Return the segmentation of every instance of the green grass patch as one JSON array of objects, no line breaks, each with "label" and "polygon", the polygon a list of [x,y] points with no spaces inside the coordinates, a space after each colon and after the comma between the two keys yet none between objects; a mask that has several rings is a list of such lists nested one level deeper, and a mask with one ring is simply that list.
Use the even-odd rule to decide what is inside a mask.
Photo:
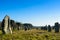
[{"label": "green grass patch", "polygon": [[12,34],[5,34],[3,35],[1,31],[0,34],[0,40],[60,40],[60,33],[56,33],[50,32],[39,30],[31,29],[33,30],[29,30],[25,31],[23,30],[15,31],[14,30]]}]

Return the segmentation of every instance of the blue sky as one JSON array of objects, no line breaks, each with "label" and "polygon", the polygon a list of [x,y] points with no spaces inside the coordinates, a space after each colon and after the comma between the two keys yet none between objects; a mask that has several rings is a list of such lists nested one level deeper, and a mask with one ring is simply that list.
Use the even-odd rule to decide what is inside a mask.
[{"label": "blue sky", "polygon": [[59,22],[60,24],[60,0],[0,0],[0,21],[2,21],[5,15],[9,15],[11,19],[16,20],[14,21],[18,21],[24,23],[30,23],[36,26],[40,26],[48,24],[47,25],[51,24],[49,25],[54,25],[55,22]]}]

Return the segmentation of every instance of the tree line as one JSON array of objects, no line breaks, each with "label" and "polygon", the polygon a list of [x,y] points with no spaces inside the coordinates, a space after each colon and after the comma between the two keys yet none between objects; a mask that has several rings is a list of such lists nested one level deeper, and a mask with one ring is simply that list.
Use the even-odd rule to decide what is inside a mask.
[{"label": "tree line", "polygon": [[[58,33],[60,28],[60,25],[57,21],[54,25],[54,26],[47,25],[49,26],[46,25],[46,26],[34,27],[32,24],[28,23],[24,23],[24,24],[20,22],[15,22],[14,20],[10,20],[10,23],[12,30],[26,30],[24,31],[28,30],[35,29],[39,30],[37,29],[41,30],[45,30],[49,32],[51,32],[53,30],[56,32],[54,33]],[[0,31],[2,29],[2,25],[3,25],[1,21],[0,23]]]},{"label": "tree line", "polygon": [[[32,29],[33,25],[29,23],[24,23],[24,24],[20,22],[15,22],[14,20],[10,20],[10,23],[12,30],[26,30],[24,31]],[[2,29],[3,23],[4,22],[0,22],[0,31]]]}]

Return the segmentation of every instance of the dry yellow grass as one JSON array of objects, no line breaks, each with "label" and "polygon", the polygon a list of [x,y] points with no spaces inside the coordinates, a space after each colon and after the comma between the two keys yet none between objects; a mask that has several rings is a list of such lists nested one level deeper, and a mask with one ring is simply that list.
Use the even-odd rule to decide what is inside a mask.
[{"label": "dry yellow grass", "polygon": [[21,30],[17,31],[13,31],[13,34],[7,34],[3,35],[0,31],[0,40],[60,40],[60,33],[49,32],[41,30],[31,29],[33,30],[26,30],[28,31]]}]

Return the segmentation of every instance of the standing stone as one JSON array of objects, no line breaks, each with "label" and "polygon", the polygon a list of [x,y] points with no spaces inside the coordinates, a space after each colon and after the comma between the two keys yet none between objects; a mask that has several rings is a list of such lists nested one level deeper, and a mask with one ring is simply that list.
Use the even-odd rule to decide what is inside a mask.
[{"label": "standing stone", "polygon": [[54,27],[55,29],[55,33],[59,32],[59,24],[60,23],[56,22]]},{"label": "standing stone", "polygon": [[6,34],[11,33],[12,35],[12,32],[10,24],[10,17],[6,15],[4,19],[3,18],[2,26],[2,30],[3,34]]},{"label": "standing stone", "polygon": [[52,26],[48,25],[48,32],[51,32],[51,27]]}]

